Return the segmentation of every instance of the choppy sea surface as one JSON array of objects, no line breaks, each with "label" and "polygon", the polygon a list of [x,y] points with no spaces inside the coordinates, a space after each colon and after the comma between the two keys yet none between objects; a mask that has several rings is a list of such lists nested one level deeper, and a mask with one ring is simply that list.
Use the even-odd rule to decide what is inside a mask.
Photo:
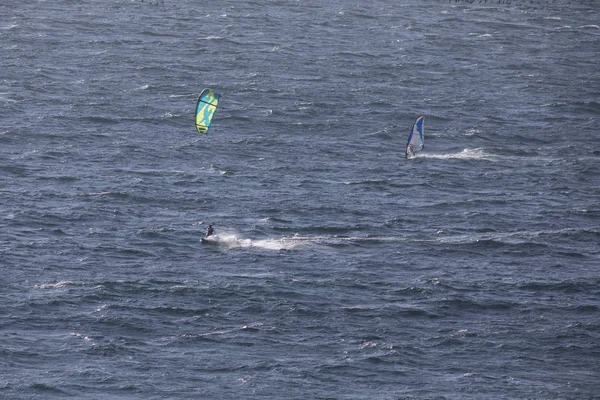
[{"label": "choppy sea surface", "polygon": [[[600,121],[600,7],[595,1],[271,0],[232,1],[3,0],[0,11],[0,399],[600,399]],[[209,135],[196,134],[192,116],[197,95],[207,86],[222,94]],[[425,114],[425,149],[412,161],[402,157],[408,132],[419,114]],[[199,241],[208,223],[214,223],[217,243],[206,246]]]}]

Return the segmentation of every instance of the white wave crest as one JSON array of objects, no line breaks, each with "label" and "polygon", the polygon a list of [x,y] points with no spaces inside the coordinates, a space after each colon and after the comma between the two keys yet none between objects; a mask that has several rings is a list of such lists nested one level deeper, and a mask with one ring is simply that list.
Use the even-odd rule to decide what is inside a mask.
[{"label": "white wave crest", "polygon": [[62,281],[57,283],[47,284],[35,285],[34,287],[37,289],[51,289],[64,288],[70,286],[75,286],[79,284],[71,281]]}]

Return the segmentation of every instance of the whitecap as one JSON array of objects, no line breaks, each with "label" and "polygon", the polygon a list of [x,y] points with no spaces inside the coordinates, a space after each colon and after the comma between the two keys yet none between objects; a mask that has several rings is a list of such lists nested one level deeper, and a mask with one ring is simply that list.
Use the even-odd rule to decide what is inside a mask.
[{"label": "whitecap", "polygon": [[47,284],[35,285],[33,286],[37,289],[50,289],[65,288],[65,287],[77,285],[75,282],[69,281],[62,281],[57,283]]},{"label": "whitecap", "polygon": [[71,335],[72,336],[83,339],[83,340],[88,341],[93,341],[91,340],[93,339],[86,335],[74,332],[72,332]]}]

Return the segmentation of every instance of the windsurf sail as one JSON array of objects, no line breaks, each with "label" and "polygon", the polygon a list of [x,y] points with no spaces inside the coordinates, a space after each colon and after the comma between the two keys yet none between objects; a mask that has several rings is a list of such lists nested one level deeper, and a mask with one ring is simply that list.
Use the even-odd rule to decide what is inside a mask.
[{"label": "windsurf sail", "polygon": [[198,98],[195,113],[195,125],[198,133],[207,134],[219,101],[220,94],[211,89],[204,89]]},{"label": "windsurf sail", "polygon": [[424,124],[424,115],[420,115],[415,122],[409,135],[406,147],[405,158],[410,158],[415,157],[415,153],[423,149],[424,145]]}]

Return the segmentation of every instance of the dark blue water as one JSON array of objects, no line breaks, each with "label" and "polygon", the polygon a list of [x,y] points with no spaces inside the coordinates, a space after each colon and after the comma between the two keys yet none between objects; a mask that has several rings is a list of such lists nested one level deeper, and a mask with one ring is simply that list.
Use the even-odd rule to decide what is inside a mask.
[{"label": "dark blue water", "polygon": [[[600,174],[598,138],[600,127],[600,33],[598,3],[591,1],[292,1],[31,1],[3,0],[0,13],[0,399],[221,399],[244,398],[305,399],[600,399]],[[209,136],[196,135],[192,115],[197,95],[207,86],[223,94]],[[403,160],[407,132],[418,114],[425,114],[425,149],[413,160]],[[215,223],[217,245],[204,245],[199,242],[208,223]]]}]

